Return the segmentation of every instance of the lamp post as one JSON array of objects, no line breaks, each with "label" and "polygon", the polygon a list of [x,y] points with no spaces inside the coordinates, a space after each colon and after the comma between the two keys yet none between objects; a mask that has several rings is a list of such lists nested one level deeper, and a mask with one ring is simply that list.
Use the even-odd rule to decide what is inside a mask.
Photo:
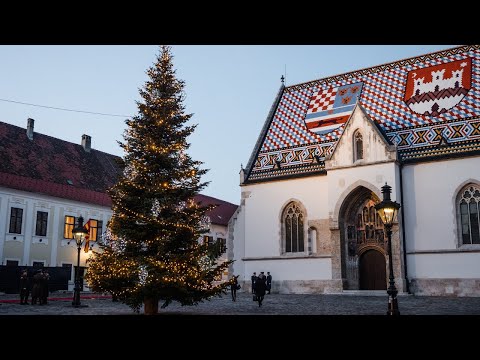
[{"label": "lamp post", "polygon": [[375,208],[382,220],[384,224],[387,236],[388,244],[389,268],[389,286],[387,290],[387,293],[389,297],[387,315],[401,315],[398,309],[397,296],[398,292],[395,286],[394,276],[393,272],[392,251],[391,239],[392,231],[392,226],[396,213],[400,207],[400,204],[391,200],[390,196],[392,188],[386,184],[382,187],[383,201],[376,205]]},{"label": "lamp post", "polygon": [[80,273],[79,269],[80,265],[80,253],[82,244],[85,237],[89,232],[84,228],[83,223],[83,218],[81,215],[78,219],[78,223],[76,228],[74,228],[72,232],[77,245],[77,266],[75,274],[75,283],[73,300],[72,305],[75,307],[80,307]]}]

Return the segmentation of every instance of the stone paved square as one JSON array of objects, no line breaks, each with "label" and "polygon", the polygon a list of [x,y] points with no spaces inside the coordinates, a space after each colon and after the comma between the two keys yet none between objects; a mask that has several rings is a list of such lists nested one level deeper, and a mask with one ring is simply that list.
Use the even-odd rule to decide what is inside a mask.
[{"label": "stone paved square", "polygon": [[[176,303],[172,303],[165,309],[160,309],[158,314],[173,315],[337,315],[385,315],[387,308],[387,295],[383,296],[334,295],[314,294],[274,294],[266,295],[262,307],[252,300],[251,294],[245,293],[238,293],[236,303],[231,300],[230,294],[224,295],[220,298],[215,298],[195,306],[182,306]],[[17,300],[19,295],[0,295],[0,316],[17,315],[136,315],[129,307],[119,302],[114,302],[109,298],[86,298],[93,296],[83,293],[81,303],[87,307],[75,308],[71,306],[71,293],[65,294],[51,294],[48,305],[20,305]],[[402,315],[480,315],[480,297],[421,297],[408,295],[398,297],[399,308]]]}]

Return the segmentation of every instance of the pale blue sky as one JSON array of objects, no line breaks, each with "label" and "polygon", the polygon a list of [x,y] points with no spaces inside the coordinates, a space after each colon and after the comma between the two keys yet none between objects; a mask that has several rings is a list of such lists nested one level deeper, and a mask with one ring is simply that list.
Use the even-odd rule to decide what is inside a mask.
[{"label": "pale blue sky", "polygon": [[[240,164],[246,165],[273,101],[280,86],[280,76],[286,71],[286,84],[291,85],[452,47],[448,45],[340,46],[200,46],[182,46],[173,46],[174,62],[178,77],[186,82],[186,111],[193,113],[192,123],[198,123],[196,131],[189,139],[191,144],[190,153],[193,159],[203,161],[203,167],[211,169],[203,179],[211,184],[203,193],[237,204],[240,198],[239,176]],[[0,46],[0,99],[4,99],[56,107],[111,114],[132,115],[137,111],[135,100],[139,100],[138,88],[142,86],[147,78],[145,71],[155,60],[158,46],[97,46]],[[125,126],[123,117],[113,117],[46,109],[0,101],[0,121],[26,128],[27,117],[35,118],[35,131],[79,144],[83,133],[92,136],[92,148],[121,156],[122,152],[116,141],[121,139]]]}]

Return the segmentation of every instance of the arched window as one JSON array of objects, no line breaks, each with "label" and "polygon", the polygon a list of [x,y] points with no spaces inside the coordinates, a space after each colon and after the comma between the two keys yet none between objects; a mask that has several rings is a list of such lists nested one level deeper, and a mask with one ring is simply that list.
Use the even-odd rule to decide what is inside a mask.
[{"label": "arched window", "polygon": [[363,159],[363,137],[360,131],[356,131],[354,135],[354,162],[358,160]]},{"label": "arched window", "polygon": [[305,252],[304,235],[304,215],[298,204],[292,202],[285,208],[283,216],[284,232],[285,235],[284,240],[284,252],[287,253]]},{"label": "arched window", "polygon": [[461,229],[461,243],[465,245],[468,244],[480,244],[480,187],[476,185],[470,184],[460,192],[458,204],[459,210]]}]

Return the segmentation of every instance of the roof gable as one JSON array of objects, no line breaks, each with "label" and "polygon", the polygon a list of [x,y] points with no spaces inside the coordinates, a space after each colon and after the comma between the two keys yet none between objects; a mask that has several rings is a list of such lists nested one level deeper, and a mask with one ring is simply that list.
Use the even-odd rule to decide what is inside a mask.
[{"label": "roof gable", "polygon": [[[357,102],[353,111],[348,120],[344,125],[344,129],[331,154],[326,157],[325,164],[327,171],[337,167],[343,167],[355,165],[362,165],[387,161],[395,160],[397,156],[395,146],[385,136],[380,129],[370,118],[363,107]],[[363,156],[362,159],[355,159],[355,154],[354,139],[357,132],[361,135],[362,141]]]},{"label": "roof gable", "polygon": [[286,176],[301,176],[324,172],[323,161],[331,154],[344,130],[346,121],[353,111],[355,100],[359,100],[368,116],[389,141],[395,144],[401,161],[426,158],[443,153],[438,143],[443,136],[450,145],[449,151],[461,154],[480,150],[480,45],[459,47],[313,81],[285,88],[252,166],[247,170],[245,183],[274,179]]}]

